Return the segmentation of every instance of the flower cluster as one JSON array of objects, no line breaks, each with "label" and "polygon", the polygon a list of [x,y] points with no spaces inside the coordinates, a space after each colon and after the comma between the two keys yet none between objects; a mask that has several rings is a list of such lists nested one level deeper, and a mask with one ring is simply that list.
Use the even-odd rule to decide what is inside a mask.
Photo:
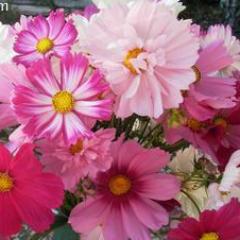
[{"label": "flower cluster", "polygon": [[21,17],[20,21],[13,26],[0,24],[0,188],[0,239],[8,239],[25,231],[33,238],[56,235],[60,227],[68,231],[69,239],[81,238],[87,240],[143,240],[158,239],[181,240],[238,240],[240,235],[240,167],[240,41],[234,36],[230,26],[214,25],[205,30],[191,21],[180,19],[179,13],[186,8],[177,0],[96,0],[84,9],[67,15],[61,10],[51,11],[48,16]]}]

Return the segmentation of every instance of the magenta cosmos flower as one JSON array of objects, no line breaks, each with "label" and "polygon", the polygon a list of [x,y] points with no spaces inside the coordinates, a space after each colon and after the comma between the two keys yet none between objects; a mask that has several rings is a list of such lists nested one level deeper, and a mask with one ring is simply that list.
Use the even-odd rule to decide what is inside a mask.
[{"label": "magenta cosmos flower", "polygon": [[88,67],[88,59],[80,55],[67,55],[60,60],[60,65],[51,63],[49,59],[40,60],[27,69],[27,77],[25,86],[20,84],[15,86],[12,100],[12,104],[15,113],[19,121],[23,127],[23,132],[30,137],[38,137],[36,138],[46,137],[52,139],[59,137],[63,137],[66,143],[75,143],[81,137],[91,137],[93,133],[89,127],[89,123],[96,119],[108,119],[111,115],[111,108],[112,100],[108,99],[102,99],[99,97],[109,86],[102,82],[102,76],[98,70],[91,71]]},{"label": "magenta cosmos flower", "polygon": [[233,61],[232,57],[227,53],[227,50],[224,46],[222,41],[215,41],[207,46],[202,50],[200,52],[199,58],[193,68],[192,68],[195,73],[195,82],[191,85],[189,90],[186,94],[187,96],[185,97],[184,106],[191,115],[196,119],[202,121],[212,118],[220,108],[233,108],[236,104],[236,100],[235,96],[236,92],[236,81],[234,78],[224,77],[216,74],[221,70],[231,65]]},{"label": "magenta cosmos flower", "polygon": [[67,146],[64,142],[60,140],[54,141],[42,140],[37,143],[39,149],[42,154],[41,161],[47,170],[52,172],[61,177],[65,185],[65,189],[74,190],[76,185],[79,183],[80,179],[86,176],[95,176],[98,171],[105,171],[109,169],[111,165],[112,161],[112,157],[110,151],[112,141],[115,137],[115,131],[112,129],[98,130],[93,137],[89,139],[80,139],[74,144]]},{"label": "magenta cosmos flower", "polygon": [[109,83],[114,93],[117,95],[116,114],[121,117],[126,117],[134,113],[151,117],[157,118],[162,114],[164,109],[175,108],[183,101],[181,90],[186,90],[194,80],[194,74],[191,68],[196,62],[198,55],[198,41],[190,31],[190,21],[178,20],[172,12],[160,2],[137,0],[129,7],[125,4],[115,4],[110,8],[103,9],[92,17],[87,25],[85,31],[86,35],[79,36],[82,50],[90,54],[96,65],[102,67],[106,74],[106,79]]},{"label": "magenta cosmos flower", "polygon": [[49,228],[54,220],[54,216],[52,212],[52,209],[59,207],[63,200],[64,191],[63,190],[63,185],[60,179],[54,175],[49,173],[43,173],[41,164],[39,162],[35,157],[33,151],[33,145],[29,144],[24,144],[13,158],[10,153],[4,146],[0,145],[0,216],[1,214],[0,223],[0,235],[6,236],[14,234],[21,230],[21,226],[23,223],[29,225],[34,231],[41,232]]},{"label": "magenta cosmos flower", "polygon": [[210,210],[205,211],[200,215],[199,220],[192,218],[188,218],[181,223],[179,225],[176,229],[171,230],[168,236],[168,240],[239,240],[240,232],[239,223],[240,225],[240,204],[237,199],[233,199],[229,204],[225,205],[217,211],[216,210],[208,211]]},{"label": "magenta cosmos flower", "polygon": [[63,56],[69,52],[71,46],[74,42],[77,36],[77,32],[75,28],[72,23],[65,21],[64,12],[59,10],[55,12],[51,12],[48,18],[42,16],[38,16],[32,19],[27,22],[27,26],[19,33],[15,43],[14,48],[15,52],[19,54],[13,59],[18,63],[26,65],[31,65],[35,61],[51,55],[59,56]]},{"label": "magenta cosmos flower", "polygon": [[123,143],[121,139],[111,145],[111,153],[113,157],[113,162],[111,168],[105,172],[99,173],[95,179],[96,189],[96,195],[92,197],[88,197],[87,200],[76,206],[71,213],[69,221],[76,232],[85,233],[93,230],[96,226],[101,225],[103,229],[104,240],[124,240],[131,239],[146,240],[151,239],[149,229],[157,230],[168,223],[168,213],[157,201],[173,199],[179,191],[180,184],[176,178],[169,174],[160,173],[160,170],[167,165],[169,159],[169,155],[161,150],[157,149],[144,149],[134,141],[128,141]]}]

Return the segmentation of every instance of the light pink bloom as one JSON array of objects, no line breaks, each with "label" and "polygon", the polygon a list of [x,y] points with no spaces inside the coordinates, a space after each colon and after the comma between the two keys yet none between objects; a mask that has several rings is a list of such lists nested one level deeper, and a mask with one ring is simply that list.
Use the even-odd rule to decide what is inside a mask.
[{"label": "light pink bloom", "polygon": [[55,12],[51,12],[47,19],[42,16],[38,16],[27,22],[26,28],[21,31],[18,35],[17,39],[14,46],[14,50],[19,54],[14,59],[17,63],[21,63],[25,65],[31,65],[35,61],[51,55],[59,56],[63,56],[69,52],[71,46],[74,42],[77,36],[77,32],[75,28],[71,22],[65,22],[64,12],[59,10]]},{"label": "light pink bloom", "polygon": [[0,42],[0,64],[4,63],[8,63],[12,62],[12,59],[15,54],[13,50],[14,38],[14,34],[10,25],[8,25],[2,24],[0,21],[0,37],[1,35]]},{"label": "light pink bloom", "polygon": [[45,137],[52,139],[59,137],[63,137],[65,142],[69,144],[77,141],[79,137],[91,137],[93,133],[88,125],[89,121],[96,119],[108,119],[111,115],[111,108],[112,100],[108,99],[99,100],[99,95],[107,89],[108,85],[102,82],[103,75],[97,70],[91,72],[87,59],[81,55],[67,55],[61,59],[59,67],[52,65],[49,59],[40,60],[27,69],[27,74],[28,78],[25,83],[14,87],[14,92],[12,100],[12,104],[15,113],[19,121],[23,127],[23,132],[31,138],[38,138]]},{"label": "light pink bloom", "polygon": [[110,84],[113,91],[117,96],[116,114],[121,117],[126,117],[134,113],[157,118],[162,114],[164,109],[178,107],[183,100],[181,90],[186,90],[194,80],[194,74],[191,68],[196,62],[198,55],[198,41],[190,31],[190,21],[184,20],[179,21],[171,12],[168,8],[159,2],[138,0],[129,6],[125,4],[116,4],[109,8],[104,9],[94,16],[84,28],[83,41],[79,41],[83,50],[90,54],[94,63],[103,68],[106,74],[106,79]]},{"label": "light pink bloom", "polygon": [[190,90],[188,91],[184,101],[184,106],[191,115],[195,118],[201,121],[207,120],[212,118],[216,113],[218,109],[225,108],[233,108],[236,104],[236,100],[235,96],[236,92],[236,80],[233,78],[223,77],[216,75],[218,71],[232,63],[232,57],[228,54],[226,49],[223,44],[222,41],[218,41],[211,44],[201,51],[198,59],[193,69],[195,73],[196,77],[195,76],[196,81],[190,86]]},{"label": "light pink bloom", "polygon": [[18,124],[18,122],[15,115],[13,110],[10,104],[10,99],[13,89],[14,84],[22,84],[24,83],[26,79],[25,74],[25,70],[22,66],[17,66],[13,63],[9,64],[1,64],[0,67],[0,84],[1,88],[0,93],[0,113],[1,111],[0,118],[0,130],[1,130],[8,127],[13,126]]},{"label": "light pink bloom", "polygon": [[234,71],[239,70],[240,72],[240,40],[238,40],[236,36],[233,36],[232,29],[228,24],[228,26],[220,25],[212,25],[214,26],[210,26],[206,35],[203,39],[201,44],[203,48],[207,47],[210,44],[217,41],[221,40],[223,41],[229,55],[233,58],[233,62],[227,66],[223,69],[225,73],[230,74]]},{"label": "light pink bloom", "polygon": [[111,165],[112,161],[112,157],[110,153],[110,149],[111,143],[115,136],[113,129],[108,129],[106,130],[100,130],[96,132],[94,136],[90,139],[80,139],[74,144],[70,146],[66,145],[62,140],[52,141],[42,140],[37,143],[39,150],[42,154],[41,161],[44,166],[46,170],[50,171],[61,177],[65,185],[65,189],[74,190],[74,188],[80,179],[88,175],[95,176],[98,171],[106,171]]},{"label": "light pink bloom", "polygon": [[160,170],[167,165],[170,156],[165,152],[159,149],[145,149],[133,140],[123,143],[121,139],[111,145],[111,152],[114,160],[111,167],[108,171],[104,172],[98,174],[94,181],[96,185],[96,195],[92,197],[88,197],[87,200],[76,206],[71,213],[69,221],[75,231],[82,233],[87,233],[92,230],[97,226],[101,225],[103,229],[103,236],[105,240],[119,239],[120,240],[134,239],[141,240],[151,240],[149,229],[157,230],[168,223],[168,213],[157,201],[165,201],[174,198],[179,190],[179,183],[176,177],[169,174],[160,173]]}]

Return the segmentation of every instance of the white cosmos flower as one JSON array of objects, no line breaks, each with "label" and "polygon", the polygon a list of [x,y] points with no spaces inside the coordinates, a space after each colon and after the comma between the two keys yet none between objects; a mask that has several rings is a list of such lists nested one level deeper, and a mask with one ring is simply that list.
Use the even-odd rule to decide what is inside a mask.
[{"label": "white cosmos flower", "polygon": [[11,30],[11,29],[10,25],[7,25],[3,24],[0,22],[0,59],[0,64],[2,63],[6,63],[11,62],[11,60],[14,55],[13,46],[14,40],[14,36]]},{"label": "white cosmos flower", "polygon": [[238,150],[234,152],[230,158],[230,159],[225,169],[221,183],[219,189],[223,192],[230,192],[232,187],[237,185],[240,184],[240,150]]},{"label": "white cosmos flower", "polygon": [[240,201],[240,188],[235,186],[232,187],[229,192],[224,192],[220,191],[220,185],[216,183],[212,183],[208,188],[208,198],[205,209],[214,209],[218,210],[220,208],[224,205],[230,202],[232,198],[238,198]]},{"label": "white cosmos flower", "polygon": [[[204,209],[207,199],[207,192],[204,186],[197,189],[185,189],[185,192],[189,195],[187,195],[182,192],[181,192],[177,195],[176,199],[181,205],[183,211],[189,216],[197,218],[199,214],[199,213],[195,205],[196,203],[200,210]],[[176,155],[172,160],[169,165],[170,168],[176,173],[185,173],[187,174],[193,172],[194,168],[194,159],[199,159],[202,155],[192,146],[190,146],[190,147],[183,150],[178,151]],[[193,202],[194,200],[195,204]]]}]

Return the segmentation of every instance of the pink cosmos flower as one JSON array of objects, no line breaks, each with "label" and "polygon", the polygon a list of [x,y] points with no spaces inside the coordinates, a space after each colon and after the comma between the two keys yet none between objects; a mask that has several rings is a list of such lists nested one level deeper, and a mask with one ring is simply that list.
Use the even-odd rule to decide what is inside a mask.
[{"label": "pink cosmos flower", "polygon": [[62,140],[52,141],[43,140],[36,144],[41,148],[39,149],[42,154],[41,162],[45,166],[46,170],[52,172],[61,177],[65,185],[65,189],[74,190],[74,188],[80,179],[88,175],[95,176],[98,171],[106,171],[111,165],[112,161],[112,157],[110,153],[110,149],[111,143],[115,136],[113,129],[108,129],[106,130],[101,130],[97,131],[93,137],[89,139],[80,139],[74,144],[69,147]]},{"label": "pink cosmos flower", "polygon": [[240,223],[240,204],[235,198],[231,202],[221,207],[218,211],[214,210],[209,211],[209,210],[203,212],[200,216],[199,220],[192,218],[188,218],[181,222],[176,229],[171,230],[168,236],[168,240],[238,240],[240,235],[240,228],[238,227]]},{"label": "pink cosmos flower", "polygon": [[[224,169],[232,153],[238,149],[240,145],[240,107],[238,106],[232,109],[221,110],[211,119],[207,121],[199,121],[195,119],[190,115],[186,115],[180,123],[176,124],[176,126],[169,126],[164,123],[165,130],[166,136],[167,141],[171,144],[179,140],[184,139],[193,144],[194,146],[210,156],[219,166],[220,170]],[[169,116],[165,117],[168,118]]]},{"label": "pink cosmos flower", "polygon": [[198,60],[192,69],[195,73],[196,77],[195,76],[196,81],[190,86],[190,90],[186,93],[187,95],[184,101],[184,106],[191,115],[198,120],[203,121],[211,118],[217,113],[218,109],[225,108],[231,108],[236,104],[235,100],[236,88],[236,80],[232,78],[223,77],[216,75],[217,72],[225,67],[229,66],[232,62],[232,57],[228,54],[226,49],[221,41],[218,41],[211,44],[201,51]]},{"label": "pink cosmos flower", "polygon": [[6,236],[14,234],[21,230],[21,226],[23,223],[29,225],[34,231],[41,232],[49,228],[55,219],[51,209],[59,207],[62,202],[64,193],[63,189],[63,185],[60,179],[52,174],[42,172],[42,168],[39,162],[35,157],[33,153],[33,145],[29,144],[24,144],[14,157],[12,157],[9,151],[4,146],[0,145],[0,216],[1,214],[0,223],[0,235]]},{"label": "pink cosmos flower", "polygon": [[107,89],[108,85],[102,82],[103,75],[97,70],[92,71],[88,67],[88,59],[80,55],[69,55],[61,58],[60,63],[55,64],[51,63],[49,59],[40,60],[27,69],[26,73],[28,78],[24,84],[15,85],[12,101],[12,106],[19,122],[22,124],[24,133],[31,138],[38,138],[45,137],[50,139],[54,139],[60,137],[64,138],[65,143],[75,143],[79,138],[90,137],[93,135],[88,123],[96,119],[108,119],[111,115],[111,108],[112,100],[108,99],[100,99],[99,95]]},{"label": "pink cosmos flower", "polygon": [[203,39],[201,45],[204,48],[210,44],[218,41],[221,40],[223,41],[229,55],[232,57],[233,61],[229,66],[226,66],[226,68],[222,69],[225,74],[230,75],[231,75],[233,71],[239,70],[240,72],[240,40],[235,36],[233,36],[232,30],[231,26],[217,25],[212,25],[214,26],[210,26],[206,35]]},{"label": "pink cosmos flower", "polygon": [[18,124],[15,114],[11,106],[10,100],[11,92],[12,94],[14,84],[22,84],[24,83],[26,79],[25,74],[25,69],[21,66],[17,66],[13,63],[9,64],[0,64],[0,84],[1,88],[0,95],[0,113],[1,111],[0,118],[0,131],[5,128],[13,126]]},{"label": "pink cosmos flower", "polygon": [[96,195],[93,197],[88,197],[87,200],[76,206],[71,213],[69,221],[75,231],[83,233],[87,233],[94,229],[96,226],[101,225],[103,230],[103,236],[105,240],[119,239],[124,240],[131,239],[146,240],[150,240],[150,233],[148,229],[156,230],[160,228],[164,225],[168,224],[168,212],[156,201],[161,200],[165,201],[174,198],[178,192],[180,186],[176,177],[169,174],[160,173],[160,170],[167,165],[170,156],[164,151],[157,149],[145,149],[132,140],[123,143],[121,139],[111,145],[111,153],[114,159],[111,168],[107,171],[98,174],[94,181],[96,185]]},{"label": "pink cosmos flower", "polygon": [[206,140],[213,150],[215,154],[212,157],[219,160],[220,167],[223,171],[228,162],[230,157],[233,152],[239,149],[240,143],[240,105],[232,109],[219,111],[214,118],[212,124],[210,125],[206,135],[204,136],[205,142]]},{"label": "pink cosmos flower", "polygon": [[13,58],[15,62],[20,63],[26,65],[30,65],[34,62],[47,56],[53,55],[58,56],[63,56],[69,52],[71,46],[74,42],[77,36],[77,32],[74,26],[69,22],[65,22],[64,12],[59,10],[55,12],[51,12],[47,19],[42,16],[38,16],[27,22],[27,27],[20,32],[15,43],[14,48],[15,52],[20,54]]},{"label": "pink cosmos flower", "polygon": [[190,31],[190,21],[183,20],[179,21],[173,13],[165,6],[160,2],[139,0],[128,6],[125,4],[115,4],[109,8],[103,9],[91,19],[89,23],[84,28],[84,33],[81,40],[81,36],[79,36],[82,50],[90,54],[94,63],[104,69],[106,75],[106,79],[109,83],[114,93],[117,95],[116,114],[121,117],[126,117],[134,113],[157,118],[162,114],[164,109],[178,107],[183,100],[181,90],[186,90],[194,80],[194,74],[191,68],[196,62],[198,55],[198,40]]}]

